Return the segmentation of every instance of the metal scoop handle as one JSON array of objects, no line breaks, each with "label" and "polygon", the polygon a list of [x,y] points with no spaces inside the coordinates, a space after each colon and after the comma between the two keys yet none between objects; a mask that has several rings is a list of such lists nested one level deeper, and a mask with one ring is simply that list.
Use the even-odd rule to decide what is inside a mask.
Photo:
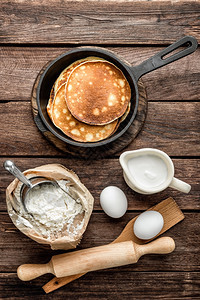
[{"label": "metal scoop handle", "polygon": [[15,163],[9,160],[6,160],[3,165],[4,165],[4,168],[18,179],[23,183],[29,188],[32,188],[33,186],[32,184],[24,175],[16,166],[17,165],[13,164]]}]

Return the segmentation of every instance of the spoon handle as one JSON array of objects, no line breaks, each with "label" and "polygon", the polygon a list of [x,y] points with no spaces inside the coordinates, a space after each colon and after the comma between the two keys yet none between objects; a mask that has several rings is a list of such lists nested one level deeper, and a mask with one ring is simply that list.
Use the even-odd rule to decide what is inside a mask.
[{"label": "spoon handle", "polygon": [[23,183],[29,188],[32,188],[32,184],[31,183],[24,175],[16,166],[17,165],[13,164],[15,163],[9,160],[6,160],[3,165],[4,165],[4,168],[13,175],[19,180]]}]

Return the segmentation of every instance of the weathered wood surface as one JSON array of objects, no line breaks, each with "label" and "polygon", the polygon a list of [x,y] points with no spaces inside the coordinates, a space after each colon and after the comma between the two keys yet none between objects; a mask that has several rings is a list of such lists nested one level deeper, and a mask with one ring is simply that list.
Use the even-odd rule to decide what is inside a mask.
[{"label": "weathered wood surface", "polygon": [[69,44],[73,43],[102,44],[168,44],[185,35],[191,35],[196,36],[199,40],[199,19],[200,5],[199,1],[132,1],[60,1],[54,0],[50,1],[46,0],[40,1],[16,1],[3,0],[1,3],[1,29],[0,42],[5,43],[46,43]]},{"label": "weathered wood surface", "polygon": [[[172,156],[175,167],[175,176],[192,185],[192,191],[187,195],[169,188],[160,193],[148,196],[140,195],[132,191],[124,182],[118,159],[119,155],[105,159],[92,160],[84,160],[72,158],[56,149],[43,137],[34,124],[30,102],[32,86],[38,73],[46,63],[63,53],[77,46],[88,45],[102,46],[113,51],[131,64],[136,65],[153,55],[169,44],[185,35],[194,35],[200,42],[200,2],[193,0],[166,1],[156,0],[152,1],[126,0],[92,1],[40,0],[33,1],[23,0],[2,0],[0,4],[0,123],[0,167],[5,159],[13,159],[22,170],[48,163],[60,163],[75,171],[82,181],[95,197],[94,211],[79,248],[86,248],[105,244],[110,242],[116,238],[130,219],[169,196],[173,197],[185,214],[185,219],[165,234],[175,239],[176,249],[172,254],[164,256],[154,255],[143,257],[136,265],[123,267],[90,273],[51,294],[45,296],[42,286],[53,276],[47,275],[30,282],[22,282],[17,278],[16,269],[19,264],[33,262],[48,262],[53,252],[31,240],[16,229],[6,212],[5,189],[14,178],[1,167],[0,188],[0,298],[13,299],[88,299],[143,299],[200,299],[199,233],[200,215],[200,124],[199,119],[200,111],[200,71],[199,49],[194,53],[180,60],[146,75],[142,79],[146,87],[149,104],[147,119],[142,131],[126,150],[130,150],[146,147],[152,147],[160,149]],[[129,205],[127,213],[120,220],[113,220],[104,214],[99,204],[99,194],[106,185],[115,185],[121,188],[127,196]]]},{"label": "weathered wood surface", "polygon": [[[180,179],[192,185],[191,193],[187,194],[181,193],[173,189],[169,188],[160,193],[152,195],[140,195],[131,190],[126,184],[123,178],[121,169],[118,158],[114,159],[103,159],[95,161],[88,161],[69,158],[23,158],[15,157],[17,158],[12,158],[19,167],[23,170],[50,163],[59,163],[72,170],[77,174],[83,183],[91,192],[95,200],[94,207],[95,210],[101,210],[99,202],[100,193],[106,186],[113,185],[117,186],[125,192],[128,200],[128,210],[145,210],[159,202],[165,199],[169,196],[173,197],[181,209],[192,210],[200,210],[200,159],[173,159],[175,167],[175,176]],[[1,170],[0,185],[0,200],[1,206],[0,211],[5,211],[6,209],[5,192],[6,188],[14,178],[5,170]],[[5,158],[0,158],[0,166],[2,166],[5,159],[10,158],[9,156]]]},{"label": "weathered wood surface", "polygon": [[[167,152],[169,155],[176,156],[198,156],[200,153],[200,145],[199,141],[200,137],[200,126],[198,117],[199,115],[200,106],[198,102],[185,102],[181,103],[175,102],[169,103],[150,102],[148,106],[147,118],[143,129],[133,142],[125,150],[131,150],[144,147],[155,147]],[[30,102],[8,102],[6,103],[0,103],[0,113],[1,123],[0,132],[1,140],[0,138],[1,155],[7,156],[12,155],[27,155],[31,156],[38,155],[53,155],[64,156],[64,154],[57,150],[44,138],[37,128],[33,120]]]},{"label": "weathered wood surface", "polygon": [[[58,56],[72,49],[68,47],[66,48],[29,47],[0,47],[0,54],[1,65],[0,74],[0,100],[21,100],[30,100],[32,87],[39,72],[46,63],[54,59]],[[145,85],[147,93],[147,97],[149,101],[170,101],[193,100],[200,100],[200,49],[197,49],[196,52],[173,63],[163,67],[142,77],[142,80]],[[164,47],[108,47],[107,49],[111,50],[131,64],[136,65],[147,59],[158,52]]]},{"label": "weathered wood surface", "polygon": [[199,272],[135,272],[134,269],[128,272],[127,271],[123,272],[118,269],[113,270],[99,271],[95,273],[89,273],[82,279],[75,281],[51,294],[45,295],[44,291],[42,291],[41,287],[47,280],[51,278],[50,275],[46,275],[33,281],[26,283],[23,282],[18,279],[16,274],[6,272],[0,274],[0,292],[3,296],[3,298],[33,300],[49,299],[53,300],[58,299],[75,299],[79,300],[86,299],[104,300],[113,299],[119,300],[123,299],[127,300],[132,299],[136,300],[139,299],[143,300],[146,299],[184,299],[188,300],[195,299],[199,299],[199,284],[200,286]]},{"label": "weathered wood surface", "polygon": [[[200,253],[198,235],[199,233],[200,213],[185,213],[185,219],[165,233],[161,236],[169,236],[175,239],[176,247],[174,252],[168,255],[147,255],[143,257],[134,265],[129,265],[118,268],[118,272],[140,271],[144,272],[149,271],[162,272],[169,271],[173,272],[182,271],[200,271],[199,259]],[[55,251],[49,250],[24,235],[14,226],[7,213],[0,213],[0,229],[1,233],[0,246],[1,253],[0,260],[0,272],[16,272],[17,267],[21,264],[26,263],[44,263],[49,261],[52,255],[52,254],[61,253],[61,251]],[[84,249],[89,247],[93,247],[110,243],[119,235],[129,220],[139,214],[129,212],[119,220],[114,220],[108,217],[103,213],[93,213],[86,232],[85,233],[80,244],[77,249]],[[184,232],[184,234],[179,234]]]}]

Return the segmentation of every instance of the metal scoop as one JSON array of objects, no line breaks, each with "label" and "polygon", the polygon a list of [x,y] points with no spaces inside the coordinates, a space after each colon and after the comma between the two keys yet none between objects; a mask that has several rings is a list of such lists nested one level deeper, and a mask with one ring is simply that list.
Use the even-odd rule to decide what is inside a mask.
[{"label": "metal scoop", "polygon": [[[24,176],[24,175],[16,166],[13,161],[7,160],[6,160],[3,165],[4,165],[4,168],[17,178],[17,179],[23,183],[23,184],[20,191],[20,199],[26,212],[28,212],[27,208],[26,207],[26,198],[29,192],[34,188],[40,186],[44,184],[51,184],[57,187],[61,188],[56,181],[51,181],[44,177],[39,177],[39,176],[28,179]],[[64,189],[61,189],[65,192],[67,192],[63,190]]]}]

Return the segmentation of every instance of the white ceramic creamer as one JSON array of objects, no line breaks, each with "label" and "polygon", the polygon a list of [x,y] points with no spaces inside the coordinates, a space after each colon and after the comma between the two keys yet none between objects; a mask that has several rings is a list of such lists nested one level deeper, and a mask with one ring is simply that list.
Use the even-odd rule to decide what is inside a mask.
[{"label": "white ceramic creamer", "polygon": [[157,149],[151,148],[144,148],[137,150],[131,151],[127,151],[121,154],[120,159],[120,163],[123,169],[124,178],[129,187],[135,191],[142,194],[151,194],[159,192],[167,188],[167,187],[171,187],[187,194],[190,191],[191,187],[190,185],[174,177],[174,166],[172,161],[168,155],[164,152]]}]

